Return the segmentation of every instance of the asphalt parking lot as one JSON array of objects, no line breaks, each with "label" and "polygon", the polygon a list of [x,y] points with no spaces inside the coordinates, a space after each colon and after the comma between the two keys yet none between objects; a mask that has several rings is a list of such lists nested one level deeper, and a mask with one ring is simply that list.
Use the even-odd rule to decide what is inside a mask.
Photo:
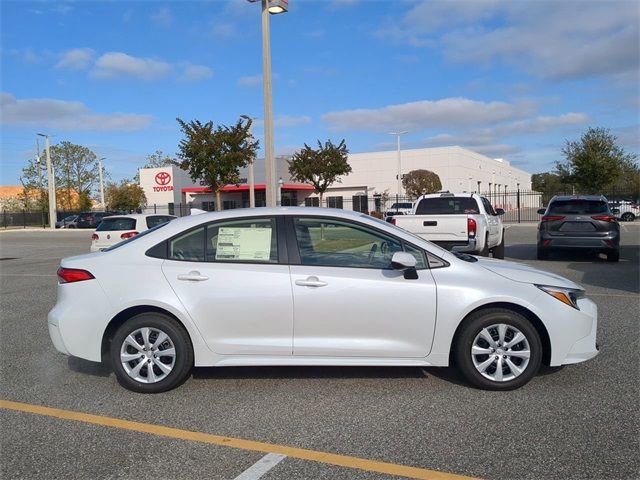
[{"label": "asphalt parking lot", "polygon": [[[139,395],[121,388],[107,367],[57,354],[50,341],[45,316],[56,300],[56,270],[61,257],[88,252],[91,231],[41,232],[0,232],[1,391],[0,396],[0,461],[2,478],[201,478],[214,479],[259,478],[260,460],[269,455],[264,479],[369,479],[411,475],[416,478],[453,479],[458,475],[492,479],[633,479],[640,477],[640,425],[638,411],[640,360],[639,350],[640,275],[639,271],[640,223],[623,224],[621,261],[615,264],[594,256],[564,255],[543,262],[535,260],[535,226],[514,224],[507,231],[506,259],[524,262],[563,275],[583,285],[599,308],[599,341],[602,353],[590,362],[542,372],[526,386],[514,392],[486,392],[467,387],[451,369],[389,368],[198,368],[181,388],[159,395]],[[389,317],[393,317],[393,300],[389,301]]]}]

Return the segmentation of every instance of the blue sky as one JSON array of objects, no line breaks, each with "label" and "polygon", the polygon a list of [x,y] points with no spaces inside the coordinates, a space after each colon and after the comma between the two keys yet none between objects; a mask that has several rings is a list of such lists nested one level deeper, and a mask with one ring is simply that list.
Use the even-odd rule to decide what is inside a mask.
[{"label": "blue sky", "polygon": [[[350,152],[395,150],[395,140],[387,132],[407,129],[402,148],[460,145],[495,158],[503,158],[532,173],[549,171],[560,156],[566,139],[576,139],[590,126],[609,127],[626,150],[638,153],[640,132],[639,52],[640,1],[442,1],[290,0],[289,13],[271,17],[271,35],[276,154],[288,154],[319,139],[346,140]],[[147,156],[158,149],[174,155],[181,136],[175,117],[231,124],[242,114],[263,117],[260,6],[246,1],[9,1],[1,1],[2,132],[0,185],[18,185],[21,169],[33,155],[36,132],[53,134],[52,143],[67,140],[91,148],[104,161],[112,179],[131,178]],[[262,140],[262,128],[259,120],[254,132]]]}]

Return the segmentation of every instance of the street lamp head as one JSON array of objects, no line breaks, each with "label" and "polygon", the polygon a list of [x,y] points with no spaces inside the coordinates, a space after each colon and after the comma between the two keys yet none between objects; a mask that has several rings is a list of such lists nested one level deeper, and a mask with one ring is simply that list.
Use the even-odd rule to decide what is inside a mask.
[{"label": "street lamp head", "polygon": [[45,137],[49,136],[48,135],[41,133],[37,133],[37,136]]},{"label": "street lamp head", "polygon": [[402,135],[408,133],[408,131],[401,131],[397,132],[388,132],[389,135]]},{"label": "street lamp head", "polygon": [[268,0],[268,10],[270,14],[277,14],[284,13],[288,11],[288,0]]}]

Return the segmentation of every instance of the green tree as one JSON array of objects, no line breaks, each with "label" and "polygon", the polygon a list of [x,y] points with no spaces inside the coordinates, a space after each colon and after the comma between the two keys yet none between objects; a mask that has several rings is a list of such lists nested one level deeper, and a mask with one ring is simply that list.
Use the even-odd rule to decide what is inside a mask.
[{"label": "green tree", "polygon": [[204,124],[196,119],[188,123],[176,118],[185,136],[179,143],[179,167],[188,172],[193,181],[202,180],[216,195],[216,210],[221,210],[221,198],[220,191],[226,185],[239,183],[240,179],[239,172],[240,168],[247,166],[256,154],[259,142],[254,140],[250,133],[251,119],[240,119],[232,126],[221,125],[214,129],[212,120]]},{"label": "green tree", "polygon": [[143,188],[139,185],[127,179],[123,179],[119,185],[115,183],[109,183],[105,189],[105,199],[109,209],[113,210],[126,211],[130,212],[135,211],[146,206],[147,200]]},{"label": "green tree", "polygon": [[625,171],[637,169],[636,156],[626,152],[616,143],[617,139],[608,129],[590,127],[578,141],[566,141],[566,146],[561,150],[566,160],[556,163],[556,172],[564,183],[573,185],[580,193],[603,193],[607,187],[611,188],[616,184]]},{"label": "green tree", "polygon": [[543,193],[543,202],[545,206],[554,195],[562,193],[572,193],[572,189],[571,186],[564,184],[560,175],[550,172],[545,172],[543,173],[533,174],[531,178],[532,184],[532,190]]},{"label": "green tree", "polygon": [[417,198],[423,195],[437,192],[442,189],[441,181],[438,175],[431,171],[422,169],[413,170],[403,176],[402,183],[404,189],[407,195],[411,198]]},{"label": "green tree", "polygon": [[348,152],[344,138],[338,145],[334,145],[329,139],[324,145],[318,140],[318,149],[312,149],[305,143],[304,148],[294,154],[288,162],[289,168],[289,172],[293,180],[303,183],[307,183],[313,185],[316,193],[320,195],[320,205],[322,205],[323,196],[327,189],[335,182],[340,182],[338,177],[349,174],[352,170],[351,166],[348,163]]},{"label": "green tree", "polygon": [[60,204],[64,210],[73,210],[77,208],[86,208],[91,206],[91,202],[87,200],[91,196],[93,189],[99,181],[98,157],[89,148],[66,141],[50,147],[51,160],[55,170],[56,190],[61,192]]},{"label": "green tree", "polygon": [[43,211],[48,210],[48,185],[47,178],[46,163],[43,155],[39,162],[37,158],[29,160],[27,164],[22,170],[22,174],[20,177],[20,181],[28,198],[35,198],[35,203],[32,207]]}]

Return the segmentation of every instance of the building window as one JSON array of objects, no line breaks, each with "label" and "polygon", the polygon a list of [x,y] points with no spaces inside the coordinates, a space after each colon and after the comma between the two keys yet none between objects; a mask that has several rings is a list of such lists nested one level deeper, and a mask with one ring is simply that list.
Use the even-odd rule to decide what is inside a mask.
[{"label": "building window", "polygon": [[209,211],[214,211],[215,209],[215,202],[213,201],[203,201],[202,204],[202,210]]},{"label": "building window", "polygon": [[282,192],[281,197],[281,205],[284,206],[297,206],[297,192],[293,191],[293,192],[289,191],[287,192]]},{"label": "building window", "polygon": [[335,196],[331,197],[327,197],[327,206],[328,208],[332,208],[343,209],[343,197],[341,196]]},{"label": "building window", "polygon": [[236,201],[234,200],[224,200],[223,203],[223,210],[226,210],[233,209],[237,208]]},{"label": "building window", "polygon": [[309,197],[305,198],[305,206],[310,207],[319,207],[319,197]]},{"label": "building window", "polygon": [[368,213],[368,195],[354,195],[352,198],[353,206],[353,210],[359,212]]},{"label": "building window", "polygon": [[168,206],[168,211],[169,215],[174,215],[175,210],[174,203],[169,203]]}]

